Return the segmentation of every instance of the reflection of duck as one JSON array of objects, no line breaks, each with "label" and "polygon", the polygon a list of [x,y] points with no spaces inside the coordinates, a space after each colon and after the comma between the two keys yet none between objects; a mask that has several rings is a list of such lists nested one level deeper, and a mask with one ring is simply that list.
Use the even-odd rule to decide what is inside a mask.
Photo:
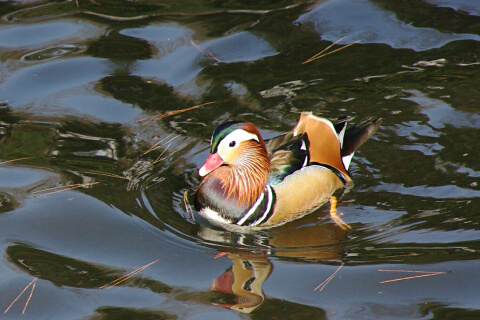
[{"label": "reflection of duck", "polygon": [[[234,250],[235,254],[230,252],[229,257],[232,261],[232,266],[221,275],[212,281],[210,289],[211,291],[223,294],[214,304],[248,314],[259,308],[266,299],[265,295],[262,289],[263,284],[273,271],[273,263],[268,259],[271,256],[292,261],[336,262],[343,260],[345,248],[342,244],[346,231],[329,223],[317,223],[317,218],[312,215],[275,229],[275,232],[236,233],[230,231],[216,230],[203,225],[198,235],[205,240],[223,244],[227,250]],[[253,248],[255,252],[264,252],[256,254],[239,253],[238,245]],[[228,301],[231,297],[234,301]]]},{"label": "reflection of duck", "polygon": [[250,313],[259,307],[263,302],[265,298],[262,288],[263,282],[268,278],[271,273],[273,266],[269,260],[263,255],[256,256],[254,255],[248,255],[230,254],[229,257],[232,260],[233,266],[225,271],[222,275],[212,281],[210,291],[226,294],[233,294],[235,303],[215,303],[215,304],[245,313]]},{"label": "reflection of duck", "polygon": [[324,118],[317,117],[308,112],[303,112],[298,123],[292,131],[266,141],[263,140],[258,130],[253,124],[246,122],[229,122],[219,126],[212,135],[210,155],[199,171],[200,175],[204,177],[195,194],[195,205],[199,213],[215,225],[230,226],[268,227],[279,225],[307,214],[330,199],[333,193],[351,180],[347,170],[354,152],[377,130],[381,122],[379,118],[368,118],[357,125],[347,128],[347,118],[340,118],[334,123]]},{"label": "reflection of duck", "polygon": [[307,261],[317,261],[322,262],[335,260],[338,261],[344,257],[345,248],[346,230],[340,228],[336,228],[333,223],[324,223],[319,221],[316,215],[312,215],[292,222],[269,231],[259,231],[250,233],[220,230],[205,226],[200,226],[198,237],[202,239],[207,243],[215,243],[217,248],[221,247],[223,251],[234,252],[246,249],[264,253],[270,256]]}]

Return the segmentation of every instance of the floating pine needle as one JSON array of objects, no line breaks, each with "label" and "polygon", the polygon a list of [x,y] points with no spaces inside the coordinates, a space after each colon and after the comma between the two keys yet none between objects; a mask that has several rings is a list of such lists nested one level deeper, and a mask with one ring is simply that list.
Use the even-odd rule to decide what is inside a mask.
[{"label": "floating pine needle", "polygon": [[25,314],[26,309],[30,301],[34,291],[36,284],[36,282],[38,278],[34,278],[21,292],[12,302],[7,308],[4,312],[5,315],[10,309],[23,294],[31,285],[32,287],[32,288],[29,296],[23,309],[22,314]]},{"label": "floating pine needle", "polygon": [[[153,163],[155,164],[156,163],[165,159],[166,159],[166,157],[162,158],[163,155],[168,149],[174,140],[178,138],[181,135],[176,135],[176,136],[165,142],[165,144],[168,143],[168,144],[166,147],[156,159]],[[176,152],[184,146],[186,144],[183,144],[180,148],[175,151],[170,154],[172,154]],[[166,139],[165,137],[162,141]],[[155,144],[158,145],[158,144],[159,143]]]},{"label": "floating pine needle", "polygon": [[188,111],[196,109],[200,107],[220,102],[218,101],[213,101],[186,108],[184,109],[167,112],[157,115],[142,119],[136,121],[139,123],[144,125],[152,121],[161,119],[170,116],[174,115]]},{"label": "floating pine needle", "polygon": [[155,163],[159,162],[164,153],[167,151],[171,144],[171,141],[166,147],[160,154],[157,158],[153,163],[155,164]]},{"label": "floating pine needle", "polygon": [[360,42],[362,40],[358,40],[352,43],[346,45],[342,47],[336,49],[327,53],[325,53],[326,51],[339,42],[345,38],[346,37],[343,37],[333,43],[323,50],[305,61],[302,64],[310,63],[311,62],[318,59],[334,53],[347,48],[355,44]]},{"label": "floating pine needle", "polygon": [[[160,161],[162,161],[166,159],[171,156],[185,147],[186,143],[185,143],[178,148],[169,154],[169,155],[162,158],[160,158],[160,155],[154,162],[154,164]],[[170,144],[169,145],[170,147]]]},{"label": "floating pine needle", "polygon": [[188,197],[188,190],[185,190],[183,197],[184,207],[185,205],[185,210],[187,214],[187,217],[192,220],[196,220],[194,218],[193,210],[189,202]]},{"label": "floating pine needle", "polygon": [[[88,0],[93,4],[99,6],[101,6],[101,4],[92,0]],[[79,4],[78,0],[75,0],[76,7],[78,8],[80,7]]]},{"label": "floating pine needle", "polygon": [[[148,150],[144,153],[144,155],[156,149],[161,146],[162,142],[166,140],[168,138],[174,134],[172,133],[158,142]],[[166,141],[165,144],[169,143],[168,144],[167,149],[170,146],[171,142],[181,136],[179,135],[175,135],[174,137],[169,140]]]},{"label": "floating pine needle", "polygon": [[441,272],[421,271],[401,270],[388,270],[380,269],[379,272],[393,272],[414,273],[419,273],[419,275],[405,277],[392,279],[379,282],[382,284],[387,283],[400,281],[426,277],[438,275],[442,274],[446,274],[448,272]]},{"label": "floating pine needle", "polygon": [[314,291],[318,289],[320,293],[323,289],[324,289],[331,280],[335,277],[338,272],[344,265],[344,263],[342,263],[336,270],[336,271],[331,275],[324,281],[315,288]]},{"label": "floating pine needle", "polygon": [[26,309],[32,297],[33,293],[34,290],[36,286],[37,278],[35,278],[33,283],[31,291],[29,296],[22,311],[22,314],[25,314]]},{"label": "floating pine needle", "polygon": [[22,160],[32,159],[32,157],[24,157],[22,158],[15,159],[9,160],[5,160],[7,161],[0,162],[0,166],[1,165],[8,163],[14,162]]},{"label": "floating pine needle", "polygon": [[169,144],[179,137],[181,136],[179,135],[174,136],[176,137],[171,138],[171,139],[166,141],[165,143],[169,143]]},{"label": "floating pine needle", "polygon": [[196,44],[191,40],[190,41],[190,42],[195,48],[206,56],[210,59],[215,62],[222,62],[210,52],[207,50],[201,47]]},{"label": "floating pine needle", "polygon": [[144,151],[144,155],[149,153],[157,148],[157,146],[158,146],[164,141],[168,138],[174,134],[172,133],[170,134],[166,137],[156,143],[150,148],[145,152]]},{"label": "floating pine needle", "polygon": [[320,56],[325,52],[335,45],[336,44],[345,38],[345,36],[344,36],[328,46],[320,52],[313,56],[309,59],[302,63],[304,64],[308,63],[316,59]]},{"label": "floating pine needle", "polygon": [[161,260],[159,259],[157,259],[135,270],[131,271],[131,272],[112,281],[111,282],[100,287],[99,289],[104,289],[104,288],[108,289],[117,285],[129,279],[136,274],[144,270],[150,266]]},{"label": "floating pine needle", "polygon": [[[94,183],[77,184],[55,187],[31,192],[31,194],[37,194],[35,197],[38,197],[45,196],[65,191],[70,190],[71,190],[83,187],[89,187],[93,185],[99,184],[101,182],[92,182]],[[46,191],[50,191],[52,192],[48,192]],[[39,194],[40,193],[44,193],[43,194]]]},{"label": "floating pine needle", "polygon": [[82,173],[89,174],[100,175],[109,177],[122,179],[127,180],[131,180],[131,179],[121,176],[114,174],[99,171],[93,170],[95,171],[86,171]]}]

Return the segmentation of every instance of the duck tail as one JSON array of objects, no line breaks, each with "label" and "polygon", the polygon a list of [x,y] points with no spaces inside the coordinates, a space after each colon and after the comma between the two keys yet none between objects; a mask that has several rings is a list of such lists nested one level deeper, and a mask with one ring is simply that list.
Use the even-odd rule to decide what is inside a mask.
[{"label": "duck tail", "polygon": [[[356,150],[360,148],[378,129],[382,122],[382,118],[369,117],[365,119],[359,123],[354,125],[349,125],[346,129],[343,127],[341,132],[338,132],[343,134],[343,141],[341,151],[341,155],[345,168],[348,170],[351,160]],[[342,123],[346,122],[342,118]],[[338,130],[336,125],[336,129]]]}]

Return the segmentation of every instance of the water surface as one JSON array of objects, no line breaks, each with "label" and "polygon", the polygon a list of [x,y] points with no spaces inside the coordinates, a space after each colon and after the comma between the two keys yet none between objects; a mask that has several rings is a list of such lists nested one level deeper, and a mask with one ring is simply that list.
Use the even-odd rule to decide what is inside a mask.
[{"label": "water surface", "polygon": [[[478,318],[480,314],[478,270],[480,266],[479,186],[480,96],[480,5],[473,1],[435,0],[413,1],[363,0],[231,2],[124,2],[113,0],[10,2],[0,4],[0,161],[0,174],[0,289],[0,310],[4,311],[33,279],[33,283],[3,317],[17,320],[28,301],[23,319],[414,319]],[[184,195],[192,202],[192,194],[200,180],[197,171],[207,156],[211,132],[219,123],[234,119],[255,122],[266,139],[294,127],[300,111],[310,111],[328,118],[380,116],[385,120],[376,135],[357,152],[350,169],[355,185],[338,193],[338,209],[352,230],[345,232],[328,219],[328,206],[281,227],[249,235],[214,228],[185,206]],[[360,40],[356,44],[307,64],[301,63],[340,39],[330,51]],[[122,282],[113,281],[152,262],[149,266]],[[320,291],[314,289],[336,271],[335,277]],[[382,281],[417,275],[424,277],[386,283]]]}]

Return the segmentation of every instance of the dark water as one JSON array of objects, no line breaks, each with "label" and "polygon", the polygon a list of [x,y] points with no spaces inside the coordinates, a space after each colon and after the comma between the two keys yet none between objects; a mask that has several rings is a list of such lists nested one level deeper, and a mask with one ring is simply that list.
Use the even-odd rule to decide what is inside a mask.
[{"label": "dark water", "polygon": [[[314,319],[480,319],[480,217],[480,150],[480,2],[471,0],[438,0],[224,1],[142,1],[80,0],[76,1],[7,1],[0,3],[0,160],[18,160],[0,164],[0,312],[4,311],[32,280],[37,279],[2,318],[10,319]],[[286,226],[253,234],[241,234],[212,228],[195,213],[193,220],[182,199],[186,191],[189,201],[199,181],[197,170],[206,158],[211,131],[224,120],[239,119],[255,122],[267,138],[292,128],[302,110],[333,118],[340,116],[381,116],[385,121],[375,136],[359,150],[351,167],[355,187],[339,193],[339,210],[353,229],[345,233],[328,219],[328,206]],[[307,64],[301,63],[343,37],[330,51],[359,40],[355,45]],[[155,260],[161,259],[116,286],[101,287]],[[313,290],[338,269],[343,266],[323,290]],[[387,283],[381,281],[415,275],[431,276]],[[397,272],[380,270],[443,272],[438,274]],[[139,121],[169,112],[164,118]],[[46,189],[71,185],[71,190]],[[179,114],[175,111],[206,104]],[[158,142],[156,150],[145,153]]]}]

